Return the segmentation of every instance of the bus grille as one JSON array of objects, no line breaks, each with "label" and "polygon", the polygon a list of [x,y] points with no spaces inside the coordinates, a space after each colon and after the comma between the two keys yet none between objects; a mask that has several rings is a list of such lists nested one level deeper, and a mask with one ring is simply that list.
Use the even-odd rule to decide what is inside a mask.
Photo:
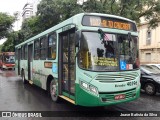
[{"label": "bus grille", "polygon": [[120,99],[123,100],[124,100],[135,97],[136,95],[136,88],[134,88],[134,89],[121,92],[111,93],[100,93],[100,95],[102,102],[109,102],[118,101],[116,100],[115,99],[116,94],[117,95],[124,94],[125,95],[125,99]]},{"label": "bus grille", "polygon": [[134,72],[130,73],[126,73],[114,74],[100,74],[96,76],[95,80],[99,81],[100,82],[106,83],[111,82],[122,82],[127,81],[134,80],[138,77],[138,73]]}]

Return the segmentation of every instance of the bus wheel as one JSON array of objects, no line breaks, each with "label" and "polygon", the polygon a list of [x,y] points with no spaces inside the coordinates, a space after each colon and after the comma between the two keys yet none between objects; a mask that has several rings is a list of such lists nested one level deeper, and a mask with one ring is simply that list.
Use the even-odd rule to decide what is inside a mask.
[{"label": "bus wheel", "polygon": [[51,97],[54,102],[58,102],[59,100],[59,98],[57,94],[57,89],[55,80],[52,80],[50,83],[50,93]]},{"label": "bus wheel", "polygon": [[149,95],[155,95],[156,91],[156,86],[155,88],[154,84],[150,83],[146,83],[145,87],[144,88],[145,92]]},{"label": "bus wheel", "polygon": [[27,82],[26,78],[25,80],[25,75],[23,70],[22,69],[21,74],[22,80],[25,85]]}]

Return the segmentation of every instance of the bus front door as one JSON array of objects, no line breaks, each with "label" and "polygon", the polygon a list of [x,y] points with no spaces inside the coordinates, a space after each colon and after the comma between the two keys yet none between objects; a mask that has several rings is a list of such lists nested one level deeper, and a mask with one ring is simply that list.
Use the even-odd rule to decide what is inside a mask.
[{"label": "bus front door", "polygon": [[72,29],[66,32],[61,33],[60,36],[60,47],[59,64],[59,76],[60,74],[59,79],[61,85],[60,85],[61,87],[60,88],[61,94],[74,100],[75,90],[75,72],[76,74],[75,69],[75,38],[74,40],[75,33],[75,29]]},{"label": "bus front door", "polygon": [[31,45],[28,45],[28,80],[32,80],[32,68],[33,54],[33,44],[29,44]]},{"label": "bus front door", "polygon": [[18,52],[18,57],[17,55],[18,59],[17,57],[18,63],[18,75],[22,74],[19,72],[21,71],[20,68],[20,59],[21,55],[20,57],[21,53],[21,49],[19,47]]}]

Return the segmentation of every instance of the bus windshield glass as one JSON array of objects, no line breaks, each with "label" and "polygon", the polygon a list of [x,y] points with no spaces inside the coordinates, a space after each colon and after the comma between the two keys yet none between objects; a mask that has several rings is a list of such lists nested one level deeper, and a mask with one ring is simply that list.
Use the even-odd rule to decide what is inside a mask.
[{"label": "bus windshield glass", "polygon": [[126,38],[129,36],[125,35],[121,35],[106,33],[105,34],[104,41],[100,40],[100,35],[96,32],[82,32],[82,38],[80,43],[79,60],[79,66],[84,69],[95,71],[109,71],[128,70],[137,68],[137,66],[133,64],[137,63],[136,62],[137,47],[137,39],[136,37],[132,37],[132,38],[130,41]]},{"label": "bus windshield glass", "polygon": [[14,64],[15,63],[15,59],[14,55],[5,55],[4,58],[4,62],[7,63],[13,63]]},{"label": "bus windshield glass", "polygon": [[120,70],[125,70],[138,68],[139,66],[138,52],[137,43],[137,37],[132,36],[131,39],[126,35],[117,35],[118,41],[119,51],[120,61],[119,59],[120,63]]}]

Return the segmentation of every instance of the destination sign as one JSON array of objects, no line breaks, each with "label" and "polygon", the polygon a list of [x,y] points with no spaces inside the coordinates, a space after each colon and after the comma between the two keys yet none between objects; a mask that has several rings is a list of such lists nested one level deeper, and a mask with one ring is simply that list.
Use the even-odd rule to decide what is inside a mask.
[{"label": "destination sign", "polygon": [[84,16],[82,21],[82,25],[87,26],[99,27],[110,28],[123,30],[132,31],[137,31],[135,23],[132,23],[132,22],[119,19],[115,18],[106,17],[98,16],[93,16],[88,15]]}]

